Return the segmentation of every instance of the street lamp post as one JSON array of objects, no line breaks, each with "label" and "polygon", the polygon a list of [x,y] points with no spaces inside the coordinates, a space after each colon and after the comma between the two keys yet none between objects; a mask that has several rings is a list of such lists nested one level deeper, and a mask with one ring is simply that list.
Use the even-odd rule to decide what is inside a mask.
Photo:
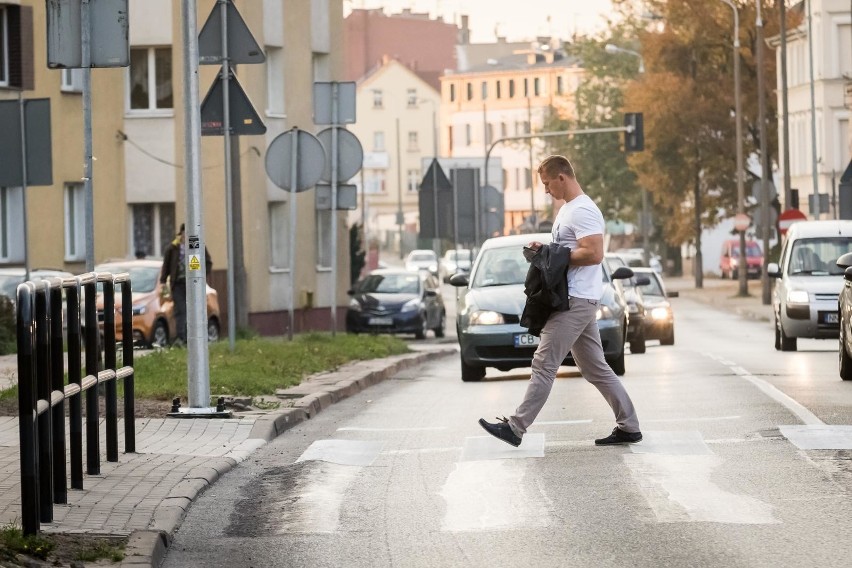
[{"label": "street lamp post", "polygon": [[[769,198],[768,194],[769,188],[769,177],[770,173],[768,154],[765,119],[765,112],[763,50],[764,37],[763,32],[763,23],[761,13],[761,0],[757,0],[756,31],[756,42],[758,102],[760,148],[762,169],[761,176],[761,210],[764,230],[763,235],[764,263],[762,274],[762,301],[765,306],[771,303],[770,281],[766,269],[768,265],[769,253],[770,218]],[[741,249],[741,257],[745,256],[745,251]]]},{"label": "street lamp post", "polygon": [[[643,248],[643,261],[647,267],[650,263],[650,255],[649,234],[648,219],[649,215],[648,208],[648,198],[647,191],[644,187],[640,189],[641,193],[642,213],[641,225]],[[644,59],[640,53],[629,49],[622,48],[613,44],[605,44],[605,51],[610,54],[623,53],[637,57],[639,60],[639,73],[645,73]]]},{"label": "street lamp post", "polygon": [[419,99],[419,102],[425,102],[432,105],[433,150],[432,178],[433,192],[433,205],[434,227],[433,249],[439,257],[442,253],[439,229],[438,198],[437,171],[438,165],[438,140],[437,117],[437,106],[434,100],[430,99]]},{"label": "street lamp post", "polygon": [[[737,213],[740,215],[744,213],[744,181],[742,123],[741,98],[740,44],[739,37],[739,23],[737,7],[732,0],[720,0],[732,9],[734,18],[734,39],[733,43],[735,95],[736,132],[737,185]],[[738,268],[739,289],[738,296],[748,296],[747,271],[745,261],[747,257],[746,248],[745,229],[739,233],[740,266]]]}]

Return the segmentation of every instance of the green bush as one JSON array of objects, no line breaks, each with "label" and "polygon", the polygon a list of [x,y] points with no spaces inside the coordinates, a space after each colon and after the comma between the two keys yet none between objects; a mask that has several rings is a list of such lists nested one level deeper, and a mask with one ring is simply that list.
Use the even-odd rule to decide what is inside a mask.
[{"label": "green bush", "polygon": [[3,355],[16,352],[16,315],[14,306],[10,300],[4,296],[0,296],[0,355]]}]

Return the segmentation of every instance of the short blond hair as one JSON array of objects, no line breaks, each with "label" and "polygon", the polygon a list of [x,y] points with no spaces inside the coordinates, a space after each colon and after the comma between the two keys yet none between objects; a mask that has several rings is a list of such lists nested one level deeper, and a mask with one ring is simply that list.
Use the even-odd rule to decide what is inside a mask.
[{"label": "short blond hair", "polygon": [[540,174],[545,174],[549,177],[554,177],[560,174],[563,174],[570,178],[576,178],[575,171],[572,165],[568,159],[561,155],[550,155],[542,161],[538,168],[537,172]]}]

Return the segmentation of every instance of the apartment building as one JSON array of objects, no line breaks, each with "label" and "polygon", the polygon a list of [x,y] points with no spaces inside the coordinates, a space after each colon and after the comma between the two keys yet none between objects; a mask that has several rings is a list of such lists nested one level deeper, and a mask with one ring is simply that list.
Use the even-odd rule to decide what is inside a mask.
[{"label": "apartment building", "polygon": [[[852,155],[852,140],[849,127],[850,110],[845,101],[845,90],[852,76],[852,14],[847,0],[809,0],[812,19],[810,38],[808,23],[808,6],[802,1],[794,9],[803,13],[801,24],[787,32],[788,119],[791,187],[799,190],[800,209],[808,213],[808,196],[819,193],[839,202],[838,190],[841,176],[848,166]],[[814,186],[813,129],[814,124],[816,131],[816,187]],[[831,207],[828,213],[814,215],[814,218],[834,218],[837,212]],[[813,51],[813,110],[811,102],[811,47]],[[779,79],[777,91],[778,108],[781,109],[782,86]],[[779,122],[779,144],[783,144],[783,138],[780,134],[784,119],[781,115]],[[774,37],[769,42],[775,47],[780,45],[779,37]],[[781,53],[777,50],[777,64],[781,67]]]},{"label": "apartment building", "polygon": [[[453,157],[484,157],[493,143],[502,138],[521,136],[542,131],[549,112],[555,112],[564,117],[573,117],[575,113],[574,95],[583,74],[579,61],[568,57],[556,41],[544,43],[534,43],[527,49],[503,58],[489,60],[484,64],[465,71],[448,74],[441,78],[441,125],[440,143],[442,155]],[[505,232],[519,231],[529,226],[531,215],[539,222],[547,205],[543,192],[534,193],[536,186],[533,173],[543,156],[545,146],[541,140],[500,142],[491,149],[490,159],[501,158],[503,168],[502,187],[496,188],[504,194]]]},{"label": "apartment building", "polygon": [[[348,269],[348,235],[343,214],[338,212],[338,259],[331,259],[331,212],[316,210],[313,190],[293,195],[276,187],[267,177],[264,165],[267,148],[275,137],[295,126],[315,132],[323,128],[312,124],[312,82],[338,80],[342,77],[342,0],[238,0],[234,3],[266,57],[265,64],[236,66],[236,76],[267,128],[266,135],[235,137],[233,165],[242,216],[248,325],[264,334],[285,333],[292,288],[297,329],[328,329],[332,302],[345,307]],[[137,250],[157,258],[185,216],[183,107],[181,2],[170,0],[129,0],[130,65],[127,69],[93,69],[95,262],[134,255]],[[30,67],[35,89],[23,91],[25,97],[50,97],[53,110],[54,186],[27,190],[31,266],[53,266],[83,272],[85,251],[81,249],[82,113],[76,72],[46,69],[45,2],[30,0],[0,0],[0,41],[6,41],[9,62],[0,73],[0,98],[17,98],[21,71]],[[227,249],[223,137],[202,137],[201,151],[204,235],[214,263],[212,280],[224,305],[226,290]],[[23,199],[19,188],[2,188],[3,212],[1,231],[10,243],[23,236],[14,199]],[[300,243],[298,258],[289,259],[289,206],[297,208],[296,240]],[[200,71],[200,96],[202,100],[219,72],[219,66],[203,66]],[[198,0],[198,22],[200,28],[216,6],[215,0]],[[0,257],[0,264],[23,264],[22,255]],[[331,264],[336,261],[341,285],[331,286]],[[25,45],[28,33],[33,47]]]}]

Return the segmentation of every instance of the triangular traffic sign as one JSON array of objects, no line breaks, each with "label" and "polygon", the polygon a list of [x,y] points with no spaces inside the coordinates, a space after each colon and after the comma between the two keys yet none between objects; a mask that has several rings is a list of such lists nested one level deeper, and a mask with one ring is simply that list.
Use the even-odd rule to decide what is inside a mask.
[{"label": "triangular traffic sign", "polygon": [[[265,62],[265,54],[256,41],[233,3],[229,0],[227,4],[228,56],[230,64],[256,64]],[[200,32],[198,43],[200,64],[222,64],[222,26],[220,9],[217,3]]]},{"label": "triangular traffic sign", "polygon": [[[254,135],[266,133],[266,128],[235,76],[231,71],[229,83],[229,118],[232,135]],[[201,104],[201,136],[222,136],[224,116],[223,109],[223,98],[222,73],[220,72]]]},{"label": "triangular traffic sign", "polygon": [[[443,169],[441,167],[437,159],[433,159],[420,185],[420,191],[433,191],[433,179],[436,180],[439,192],[452,189],[452,185]],[[438,169],[433,172],[436,167]]]}]

